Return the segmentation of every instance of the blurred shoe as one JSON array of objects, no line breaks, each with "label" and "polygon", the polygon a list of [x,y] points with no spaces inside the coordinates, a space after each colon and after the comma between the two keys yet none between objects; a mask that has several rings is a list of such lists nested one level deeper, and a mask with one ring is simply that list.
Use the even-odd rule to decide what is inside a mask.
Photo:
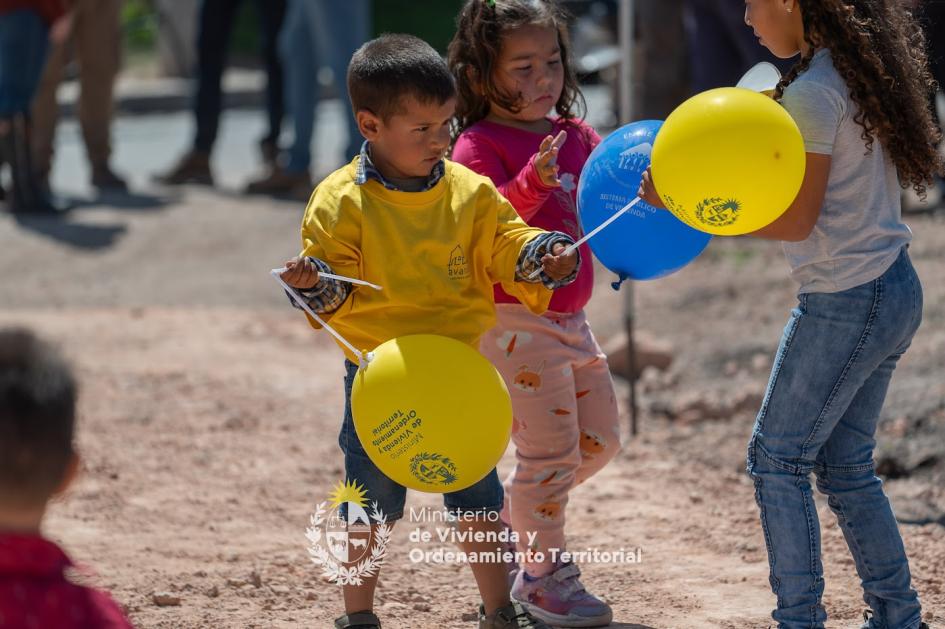
[{"label": "blurred shoe", "polygon": [[93,187],[103,190],[121,192],[126,192],[128,189],[126,181],[115,173],[111,169],[107,163],[93,166],[91,182]]},{"label": "blurred shoe", "polygon": [[192,183],[213,186],[213,180],[209,161],[210,157],[208,153],[192,151],[183,156],[175,167],[163,175],[156,177],[158,182],[168,185],[178,185]]},{"label": "blurred shoe", "polygon": [[525,570],[520,570],[511,591],[511,597],[524,605],[532,615],[549,624],[559,627],[590,627],[605,626],[612,621],[612,609],[607,604],[588,592],[578,578],[581,574],[579,569],[574,563],[562,563],[550,574],[537,578],[529,577]]},{"label": "blurred shoe", "polygon": [[31,214],[57,214],[67,209],[54,201],[49,194],[44,183],[45,179],[33,169],[31,150],[31,124],[28,116],[22,113],[16,113],[11,118],[3,119],[0,125],[0,150],[2,161],[10,164],[12,186],[7,208],[13,213],[22,215]]},{"label": "blurred shoe", "polygon": [[264,162],[268,167],[273,168],[277,167],[279,155],[279,148],[277,143],[273,140],[264,138],[259,143],[260,152]]},{"label": "blurred shoe", "polygon": [[289,196],[295,198],[301,190],[307,200],[313,186],[308,172],[292,173],[276,166],[266,177],[250,182],[246,188],[246,194],[266,194],[276,196]]},{"label": "blurred shoe", "polygon": [[479,629],[553,629],[544,622],[536,618],[518,602],[512,601],[508,606],[498,609],[492,614],[486,615],[482,604],[479,609]]}]

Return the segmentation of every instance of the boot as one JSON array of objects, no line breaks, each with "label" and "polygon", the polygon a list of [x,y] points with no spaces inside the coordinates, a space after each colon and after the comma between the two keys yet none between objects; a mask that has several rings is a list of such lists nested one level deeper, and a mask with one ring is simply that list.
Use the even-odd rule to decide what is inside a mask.
[{"label": "boot", "polygon": [[166,173],[155,178],[158,182],[167,185],[178,185],[191,183],[209,186],[213,186],[213,178],[210,168],[210,154],[194,150],[184,155],[174,167]]},{"label": "boot", "polygon": [[0,121],[0,144],[2,148],[3,160],[10,164],[12,184],[8,206],[11,212],[21,214],[55,213],[62,211],[50,199],[32,166],[30,135],[30,124],[28,116],[23,113],[17,113],[11,118]]}]

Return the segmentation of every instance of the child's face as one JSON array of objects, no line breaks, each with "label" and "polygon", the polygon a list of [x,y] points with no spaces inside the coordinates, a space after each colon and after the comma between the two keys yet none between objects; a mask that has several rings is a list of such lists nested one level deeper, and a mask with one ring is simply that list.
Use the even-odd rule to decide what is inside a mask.
[{"label": "child's face", "polygon": [[402,112],[390,116],[386,122],[366,110],[358,112],[358,122],[362,133],[371,143],[373,160],[376,166],[386,177],[401,178],[421,178],[429,176],[434,166],[444,157],[450,143],[450,124],[455,111],[456,101],[454,97],[443,103],[422,103],[412,96],[404,96],[401,103]]},{"label": "child's face", "polygon": [[770,50],[778,58],[789,58],[797,55],[800,49],[800,43],[803,39],[803,24],[801,18],[799,3],[795,0],[745,0],[745,23],[752,28],[760,43]]},{"label": "child's face", "polygon": [[520,110],[514,113],[493,103],[491,107],[493,112],[503,117],[530,122],[544,118],[560,98],[564,82],[564,68],[562,63],[557,31],[554,27],[526,26],[517,29],[503,36],[501,49],[492,78],[501,90],[510,94],[520,94]]}]

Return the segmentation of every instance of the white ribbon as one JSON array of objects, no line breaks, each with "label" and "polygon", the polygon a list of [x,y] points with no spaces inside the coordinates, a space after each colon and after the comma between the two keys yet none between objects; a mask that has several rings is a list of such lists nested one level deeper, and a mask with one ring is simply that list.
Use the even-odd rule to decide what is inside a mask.
[{"label": "white ribbon", "polygon": [[[561,255],[568,255],[580,246],[612,223],[642,200],[642,197],[637,197],[615,213],[600,225],[573,244],[567,247]],[[540,274],[543,269],[541,267],[528,276],[529,280],[536,278]]]},{"label": "white ribbon", "polygon": [[[296,289],[290,286],[281,278],[281,274],[288,269],[284,268],[272,269],[270,272],[273,277],[287,292],[290,296],[300,307],[358,358],[359,369],[364,369],[374,359],[374,352],[365,353],[357,349],[313,311]],[[327,277],[356,284],[369,286],[377,290],[381,290],[380,286],[361,280],[323,273],[319,273],[319,277]]]}]

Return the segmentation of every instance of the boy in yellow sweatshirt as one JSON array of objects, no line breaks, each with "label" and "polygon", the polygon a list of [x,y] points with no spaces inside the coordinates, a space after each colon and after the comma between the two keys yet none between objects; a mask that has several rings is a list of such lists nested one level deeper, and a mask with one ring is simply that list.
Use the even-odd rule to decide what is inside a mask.
[{"label": "boy in yellow sweatshirt", "polygon": [[[360,47],[348,66],[348,90],[360,131],[366,138],[359,156],[319,184],[309,202],[302,224],[303,253],[288,262],[281,279],[299,291],[308,304],[356,347],[370,350],[391,338],[420,333],[438,333],[476,347],[480,336],[494,324],[493,284],[500,283],[537,314],[546,310],[553,290],[574,281],[580,261],[577,251],[564,255],[570,236],[528,227],[488,179],[446,159],[456,98],[454,80],[441,56],[423,41],[408,35],[385,35]],[[368,500],[377,501],[391,523],[403,516],[406,489],[381,473],[366,455],[352,424],[350,397],[358,358],[346,351],[345,418],[338,441],[345,456],[346,478],[365,487]],[[479,629],[547,628],[510,599],[505,563],[470,563],[483,601],[479,615]],[[480,482],[464,490],[444,495],[445,506],[452,512],[483,514],[472,523],[472,529],[496,533],[502,524],[488,514],[501,510],[504,492],[494,470]],[[374,629],[381,624],[372,611],[377,575],[358,586],[344,585],[345,615],[335,621],[336,629]],[[383,286],[381,291],[351,289],[349,284],[318,276],[322,273],[358,278]],[[494,551],[494,543],[469,541],[461,549],[469,554]]]}]

